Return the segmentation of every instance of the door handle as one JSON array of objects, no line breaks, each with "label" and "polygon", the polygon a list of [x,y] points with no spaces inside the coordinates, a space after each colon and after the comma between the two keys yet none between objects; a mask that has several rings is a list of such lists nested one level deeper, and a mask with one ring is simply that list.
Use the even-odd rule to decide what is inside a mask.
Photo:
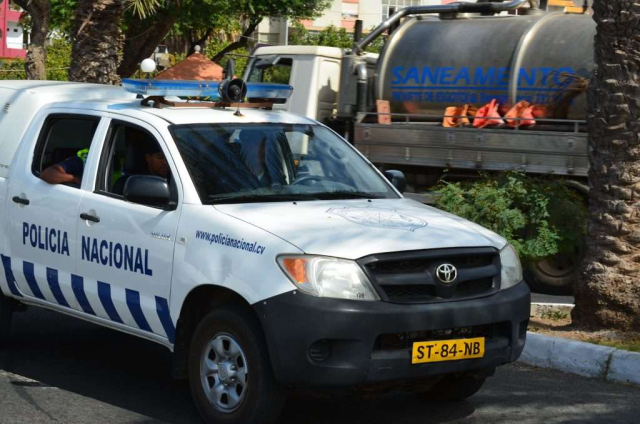
[{"label": "door handle", "polygon": [[19,196],[15,196],[12,198],[13,202],[24,205],[29,205],[30,203],[29,199],[18,197]]},{"label": "door handle", "polygon": [[100,222],[100,218],[96,216],[91,215],[87,213],[81,213],[80,216],[81,219],[98,223]]}]

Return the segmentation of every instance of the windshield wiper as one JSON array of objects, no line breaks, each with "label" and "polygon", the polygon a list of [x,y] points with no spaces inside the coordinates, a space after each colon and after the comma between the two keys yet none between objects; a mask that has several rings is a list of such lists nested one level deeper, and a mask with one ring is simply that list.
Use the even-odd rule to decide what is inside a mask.
[{"label": "windshield wiper", "polygon": [[209,196],[209,200],[204,204],[246,203],[273,202],[300,201],[298,200],[318,200],[317,196],[309,194],[299,193],[301,194],[250,194],[230,196]]},{"label": "windshield wiper", "polygon": [[387,197],[381,196],[376,194],[368,193],[360,191],[353,191],[345,190],[343,191],[334,191],[330,192],[314,193],[316,197],[323,200],[342,199],[382,199]]}]

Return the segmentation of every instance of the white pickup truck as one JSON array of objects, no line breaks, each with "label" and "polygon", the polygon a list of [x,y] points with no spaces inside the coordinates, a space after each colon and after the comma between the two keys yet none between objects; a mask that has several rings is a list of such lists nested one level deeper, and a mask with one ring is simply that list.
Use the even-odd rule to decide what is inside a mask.
[{"label": "white pickup truck", "polygon": [[[462,399],[474,394],[497,366],[517,360],[524,347],[531,300],[516,253],[500,236],[469,222],[402,197],[402,173],[380,173],[347,142],[317,121],[269,109],[269,103],[231,105],[219,102],[172,102],[158,94],[181,94],[158,82],[129,82],[129,87],[152,96],[141,100],[119,87],[53,82],[2,81],[0,93],[0,344],[9,349],[11,315],[25,306],[46,308],[162,344],[173,352],[173,373],[176,378],[188,378],[196,405],[207,423],[269,423],[277,419],[288,387],[332,387],[416,385],[434,399]],[[67,183],[52,184],[46,175],[53,169],[71,175]],[[185,82],[185,96],[197,88]]]}]

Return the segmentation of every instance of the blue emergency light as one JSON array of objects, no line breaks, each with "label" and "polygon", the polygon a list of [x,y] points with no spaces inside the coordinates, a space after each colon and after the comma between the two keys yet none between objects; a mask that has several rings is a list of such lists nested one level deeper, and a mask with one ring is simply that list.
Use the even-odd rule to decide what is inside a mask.
[{"label": "blue emergency light", "polygon": [[275,103],[285,103],[293,91],[293,87],[285,84],[265,83],[245,83],[241,80],[237,79],[225,81],[196,81],[174,80],[147,80],[123,79],[122,83],[124,90],[147,97],[154,96],[162,97],[169,96],[206,98],[211,101],[227,101],[223,96],[221,91],[227,92],[230,83],[237,86],[243,92],[247,93],[243,96],[250,102],[263,101]]}]

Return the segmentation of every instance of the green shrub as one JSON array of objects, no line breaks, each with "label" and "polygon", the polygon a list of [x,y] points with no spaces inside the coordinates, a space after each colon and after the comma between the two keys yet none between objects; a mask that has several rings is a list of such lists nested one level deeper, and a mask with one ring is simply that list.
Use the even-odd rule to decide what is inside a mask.
[{"label": "green shrub", "polygon": [[573,252],[579,246],[586,231],[587,210],[582,197],[565,186],[562,181],[533,177],[517,173],[508,173],[497,177],[484,176],[480,180],[461,183],[443,183],[436,192],[440,195],[436,204],[441,209],[462,217],[492,230],[508,240],[516,249],[522,259],[538,260],[554,254]]},{"label": "green shrub", "polygon": [[[50,45],[46,46],[47,56],[46,64],[47,74],[47,79],[51,80],[68,81],[68,72],[67,68],[70,66],[72,45],[68,41],[61,39],[53,39]],[[5,80],[26,79],[26,75],[24,71],[24,59],[12,59],[0,60],[0,79]]]}]

